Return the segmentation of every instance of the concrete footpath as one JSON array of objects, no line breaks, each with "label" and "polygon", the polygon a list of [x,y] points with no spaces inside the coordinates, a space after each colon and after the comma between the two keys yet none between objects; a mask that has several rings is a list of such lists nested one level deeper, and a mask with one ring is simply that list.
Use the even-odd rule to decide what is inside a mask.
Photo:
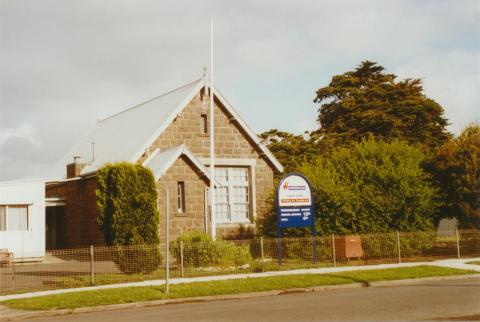
[{"label": "concrete footpath", "polygon": [[[426,265],[472,270],[480,272],[480,265],[475,265],[467,264],[467,262],[480,260],[480,258],[471,258],[469,259],[452,259],[427,262],[417,262],[355,266],[348,266],[321,268],[303,269],[257,273],[237,274],[210,276],[187,278],[174,278],[169,280],[169,284],[177,284],[197,282],[203,282],[225,280],[235,279],[254,278],[274,276],[308,274],[323,274],[352,271],[381,269],[407,267],[412,267]],[[125,283],[76,288],[60,289],[8,295],[0,296],[0,302],[6,300],[28,298],[49,295],[74,292],[95,290],[128,287],[154,286],[165,285],[165,279],[160,280],[151,280],[139,282]]]},{"label": "concrete footpath", "polygon": [[[65,314],[76,313],[96,312],[114,310],[154,306],[177,303],[200,302],[206,302],[220,300],[250,298],[280,295],[292,293],[303,293],[348,288],[359,288],[367,286],[377,287],[380,286],[393,286],[415,284],[430,280],[443,280],[480,277],[479,273],[471,276],[454,276],[436,277],[391,281],[385,281],[369,283],[369,285],[365,285],[358,283],[343,285],[312,287],[302,289],[284,290],[277,290],[262,292],[246,293],[217,296],[206,296],[197,298],[179,299],[174,299],[135,303],[121,304],[87,308],[57,310],[51,311],[29,311],[10,309],[4,306],[0,305],[0,321],[5,321],[20,320],[28,318],[37,317],[56,316]],[[194,282],[222,280],[300,274],[322,274],[340,272],[390,268],[411,267],[425,265],[474,270],[480,272],[480,265],[471,265],[466,263],[470,261],[480,260],[480,258],[464,259],[442,260],[431,262],[389,264],[309,269],[302,269],[296,270],[246,274],[213,276],[192,278],[174,279],[170,280],[170,284],[176,284]],[[16,299],[89,290],[103,289],[124,287],[158,285],[164,284],[165,280],[154,280],[141,282],[68,289],[47,291],[1,296],[0,301],[11,299]]]}]

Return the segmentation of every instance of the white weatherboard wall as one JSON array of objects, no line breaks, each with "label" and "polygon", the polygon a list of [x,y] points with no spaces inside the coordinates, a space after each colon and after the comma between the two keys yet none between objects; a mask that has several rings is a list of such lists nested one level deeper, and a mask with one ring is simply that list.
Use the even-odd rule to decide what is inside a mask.
[{"label": "white weatherboard wall", "polygon": [[42,259],[45,255],[45,184],[44,180],[34,180],[32,181],[16,181],[0,183],[0,205],[28,205],[28,230],[16,231],[0,231],[0,250],[5,248],[14,253],[15,260],[22,259]]}]

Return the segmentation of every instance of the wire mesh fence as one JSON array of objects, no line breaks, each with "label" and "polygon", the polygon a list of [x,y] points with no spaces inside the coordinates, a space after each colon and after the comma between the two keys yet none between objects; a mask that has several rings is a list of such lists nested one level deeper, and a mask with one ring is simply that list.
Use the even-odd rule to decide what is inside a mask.
[{"label": "wire mesh fence", "polygon": [[245,273],[352,265],[362,265],[386,263],[427,261],[451,258],[471,258],[480,256],[480,230],[467,230],[444,235],[436,232],[392,233],[345,236],[319,236],[314,241],[312,237],[292,238],[261,238],[238,240],[215,240],[183,241],[178,239],[166,244],[142,246],[90,247],[49,251],[41,262],[20,263],[0,263],[0,294],[5,294],[41,290],[154,280],[164,280],[168,274],[170,278],[182,278]]}]

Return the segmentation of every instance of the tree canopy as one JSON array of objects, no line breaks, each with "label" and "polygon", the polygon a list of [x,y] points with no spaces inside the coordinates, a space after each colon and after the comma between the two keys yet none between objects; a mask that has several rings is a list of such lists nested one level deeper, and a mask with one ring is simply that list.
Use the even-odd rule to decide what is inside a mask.
[{"label": "tree canopy", "polygon": [[316,158],[322,152],[322,145],[318,142],[318,138],[309,136],[308,132],[304,135],[296,135],[286,132],[280,131],[276,129],[273,129],[260,134],[260,137],[284,167],[286,172],[296,171],[304,162],[308,162]]},{"label": "tree canopy", "polygon": [[447,121],[443,116],[443,109],[438,103],[424,95],[421,79],[407,79],[400,81],[396,81],[397,75],[385,73],[383,67],[369,61],[364,61],[354,70],[333,77],[329,85],[318,90],[314,102],[320,104],[318,120],[321,126],[317,131],[324,140],[331,140],[337,145],[342,145],[357,142],[370,135],[387,140],[397,138],[412,143],[420,143],[429,147],[438,147],[450,137],[446,129]]},{"label": "tree canopy", "polygon": [[317,227],[322,234],[334,232],[343,234],[388,232],[396,230],[403,231],[429,230],[433,228],[433,218],[439,204],[436,199],[437,189],[432,185],[430,174],[423,170],[422,164],[426,159],[426,155],[419,148],[398,140],[390,142],[379,141],[372,138],[361,141],[348,148],[341,148],[324,157],[320,157],[313,163],[303,164],[300,171],[309,178],[316,193],[316,209]]},{"label": "tree canopy", "polygon": [[[432,182],[430,173],[423,169],[428,157],[420,148],[399,140],[388,142],[371,137],[353,145],[333,150],[300,167],[299,171],[309,179],[315,192],[315,212],[317,232],[321,235],[333,233],[337,234],[374,233],[389,232],[397,230],[403,232],[432,230],[435,216],[439,208],[438,190]],[[277,229],[275,211],[272,199],[272,208],[257,221],[262,234],[269,236],[276,236]],[[309,229],[298,228],[284,230],[285,236],[301,236],[309,233]]]},{"label": "tree canopy", "polygon": [[[439,104],[424,94],[421,79],[398,80],[396,75],[387,72],[375,62],[364,61],[353,70],[333,76],[329,84],[317,90],[314,102],[319,104],[318,115],[319,128],[302,136],[276,130],[271,130],[260,134],[266,144],[285,167],[286,172],[299,171],[306,175],[313,183],[317,191],[317,218],[321,233],[361,233],[394,230],[408,231],[429,229],[442,218],[458,218],[459,228],[480,228],[480,125],[471,125],[456,139],[446,129],[448,123]],[[275,222],[268,216],[258,222],[263,233],[274,232]],[[303,235],[307,231],[299,229],[285,232],[294,235]]]},{"label": "tree canopy", "polygon": [[440,212],[440,218],[456,218],[460,228],[480,228],[480,125],[471,125],[464,130],[459,137],[452,139],[441,147],[438,151],[434,159],[433,166],[433,172],[442,191],[444,197],[445,203]]}]

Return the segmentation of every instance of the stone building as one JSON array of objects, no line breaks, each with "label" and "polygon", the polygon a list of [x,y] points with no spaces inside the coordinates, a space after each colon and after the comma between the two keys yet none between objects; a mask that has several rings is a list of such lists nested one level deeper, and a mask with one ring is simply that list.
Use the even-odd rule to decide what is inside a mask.
[{"label": "stone building", "polygon": [[[209,166],[210,137],[209,128],[209,87],[200,79],[102,120],[66,154],[53,170],[52,175],[60,179],[46,183],[46,197],[50,200],[55,200],[55,205],[46,209],[47,234],[46,239],[47,248],[71,247],[104,244],[104,239],[95,222],[98,216],[95,194],[97,184],[95,174],[98,169],[108,162],[124,161],[141,163],[152,170],[156,180],[160,218],[159,234],[165,236],[166,190],[170,193],[169,226],[172,238],[188,230],[198,230],[208,232],[210,223],[208,190],[210,185]],[[217,235],[227,238],[248,237],[255,233],[255,218],[263,213],[268,205],[267,199],[272,192],[274,173],[283,171],[283,167],[223,96],[215,89],[214,105],[215,169]]]}]

